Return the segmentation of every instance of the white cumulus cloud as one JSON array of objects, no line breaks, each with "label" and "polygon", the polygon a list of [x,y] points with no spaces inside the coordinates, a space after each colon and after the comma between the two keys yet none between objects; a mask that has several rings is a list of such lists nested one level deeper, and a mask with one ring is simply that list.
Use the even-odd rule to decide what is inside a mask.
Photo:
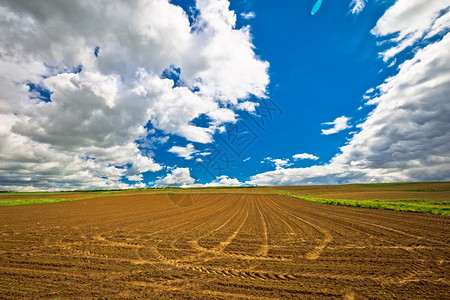
[{"label": "white cumulus cloud", "polygon": [[382,53],[384,60],[387,61],[406,48],[413,45],[424,37],[432,37],[428,33],[436,34],[449,28],[450,0],[398,0],[395,4],[391,6],[379,20],[376,25],[372,30],[373,34],[379,37],[389,37],[387,41],[391,42],[391,47]]},{"label": "white cumulus cloud", "polygon": [[267,161],[273,164],[277,170],[282,169],[286,167],[293,165],[291,164],[289,159],[282,159],[267,157],[260,163],[265,163],[263,162]]},{"label": "white cumulus cloud", "polygon": [[244,13],[239,14],[242,15],[240,16],[247,20],[255,18],[256,16],[255,12],[251,11],[250,12]]},{"label": "white cumulus cloud", "polygon": [[198,151],[194,148],[193,144],[189,144],[185,146],[187,147],[175,146],[171,147],[168,151],[177,155],[177,156],[185,159],[188,160],[192,159],[194,154],[196,154]]},{"label": "white cumulus cloud", "polygon": [[348,124],[348,122],[350,119],[350,118],[343,116],[336,118],[335,120],[331,122],[326,122],[321,124],[327,125],[331,125],[334,127],[327,129],[322,129],[322,134],[325,135],[335,134],[336,133],[352,127]]},{"label": "white cumulus cloud", "polygon": [[224,175],[220,176],[219,175],[216,179],[209,183],[203,185],[207,187],[210,186],[239,186],[244,185],[238,179],[234,178],[229,178],[228,176]]},{"label": "white cumulus cloud", "polygon": [[293,155],[293,158],[296,160],[305,160],[303,159],[317,160],[320,158],[316,156],[311,154],[305,153],[300,153],[302,154],[297,154]]},{"label": "white cumulus cloud", "polygon": [[157,180],[152,184],[155,186],[175,186],[182,187],[189,186],[195,183],[195,179],[191,177],[189,168],[183,168],[179,167],[173,169],[167,174],[163,177]]},{"label": "white cumulus cloud", "polygon": [[127,176],[127,179],[131,181],[141,181],[143,180],[143,176],[144,175],[141,174],[137,175]]}]

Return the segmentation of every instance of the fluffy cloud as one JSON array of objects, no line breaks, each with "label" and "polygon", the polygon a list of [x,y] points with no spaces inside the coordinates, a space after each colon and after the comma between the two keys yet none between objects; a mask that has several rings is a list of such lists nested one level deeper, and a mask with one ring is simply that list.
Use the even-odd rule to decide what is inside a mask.
[{"label": "fluffy cloud", "polygon": [[336,133],[352,127],[348,124],[348,122],[350,119],[350,118],[343,116],[336,118],[335,120],[331,122],[326,122],[321,124],[329,125],[333,125],[333,127],[328,129],[322,129],[322,134],[325,135],[335,134]]},{"label": "fluffy cloud", "polygon": [[[0,0],[0,145],[1,149],[0,189],[36,189],[126,187],[120,180],[126,176],[138,176],[143,172],[160,170],[163,166],[154,158],[143,155],[152,152],[138,147],[137,141],[146,141],[159,139],[144,127],[148,124],[168,135],[177,135],[191,142],[210,143],[215,132],[223,129],[223,123],[236,122],[234,110],[241,109],[250,96],[266,97],[266,87],[269,82],[268,63],[260,60],[253,51],[249,27],[235,28],[236,16],[226,0],[197,0],[196,13],[192,23],[184,10],[166,0],[89,2],[71,1],[56,5],[51,2],[38,3],[23,0],[11,1]],[[204,127],[195,126],[193,120],[205,115],[210,122]],[[245,104],[251,110],[252,104]]]},{"label": "fluffy cloud", "polygon": [[267,161],[275,165],[276,170],[278,170],[292,165],[292,163],[290,163],[289,159],[274,159],[270,157],[266,157],[262,162]]},{"label": "fluffy cloud", "polygon": [[[0,161],[0,180],[3,189],[10,190],[57,190],[95,188],[124,188],[135,187],[120,182],[121,178],[127,174],[132,174],[133,170],[142,171],[156,171],[162,168],[150,158],[142,156],[134,143],[110,148],[99,148],[95,147],[83,148],[85,156],[77,155],[69,151],[59,151],[46,143],[40,143],[18,134],[11,134],[11,126],[17,121],[17,117],[2,115],[2,123],[0,123]],[[131,166],[128,170],[124,168],[118,168],[110,163],[115,160],[120,166],[132,162]]]},{"label": "fluffy cloud", "polygon": [[252,12],[242,13],[241,12],[241,17],[242,17],[247,20],[252,19],[256,17],[256,14],[255,13],[251,11]]},{"label": "fluffy cloud", "polygon": [[[302,168],[279,169],[255,175],[246,183],[263,185],[290,184],[335,184],[359,182],[428,181],[450,179],[450,123],[448,119],[450,112],[450,102],[448,98],[450,88],[450,32],[439,38],[440,30],[436,30],[436,41],[416,50],[413,57],[400,64],[398,73],[389,78],[375,90],[368,91],[367,104],[376,106],[363,123],[359,125],[361,129],[328,164]],[[429,34],[438,22],[441,29],[444,25],[440,21],[448,12],[446,1],[434,1],[426,2],[398,0],[379,21],[374,33],[391,34],[392,30],[387,30],[386,24],[391,24],[399,37],[410,40],[418,32]],[[431,13],[437,11],[445,12],[441,14]],[[450,24],[446,23],[444,28],[449,28]]]},{"label": "fluffy cloud", "polygon": [[418,51],[413,59],[407,61],[402,64],[398,73],[379,87],[380,96],[371,99],[369,103],[378,105],[361,126],[361,132],[354,137],[349,144],[341,149],[343,153],[335,158],[335,163],[344,164],[352,164],[362,171],[367,170],[367,177],[392,181],[407,180],[436,180],[440,178],[448,178],[450,174],[450,168],[444,167],[449,165],[450,157],[446,154],[450,153],[450,123],[447,118],[450,111],[450,103],[447,98],[450,91],[450,55],[448,51],[450,44],[450,34],[447,34],[443,39]]},{"label": "fluffy cloud", "polygon": [[[322,166],[314,166],[306,168],[289,168],[285,169],[281,168],[276,170],[262,173],[253,176],[245,184],[256,185],[301,185],[325,183],[328,184],[335,184],[347,182],[348,178],[348,174],[343,173],[343,170],[331,165],[324,165]],[[347,175],[347,178],[340,180],[341,173]]]},{"label": "fluffy cloud", "polygon": [[306,159],[317,160],[320,158],[311,154],[305,153],[300,153],[302,154],[297,154],[293,155],[293,158],[296,160],[302,159],[300,160]]},{"label": "fluffy cloud", "polygon": [[143,180],[143,176],[144,175],[140,174],[139,175],[127,176],[127,179],[131,181],[141,181]]},{"label": "fluffy cloud", "polygon": [[418,41],[424,38],[428,38],[440,32],[444,32],[448,28],[450,11],[449,12],[450,0],[398,0],[395,4],[390,7],[378,21],[375,27],[371,32],[378,37],[387,37],[392,46],[387,50],[382,53],[384,60],[387,61],[406,48],[413,45]]},{"label": "fluffy cloud", "polygon": [[190,176],[190,172],[189,168],[174,168],[172,171],[165,176],[157,180],[152,184],[155,186],[176,186],[181,187],[193,185],[195,183],[195,179]]},{"label": "fluffy cloud", "polygon": [[168,151],[177,155],[177,156],[185,159],[188,160],[192,159],[194,154],[198,152],[194,147],[193,144],[188,144],[186,147],[176,146],[171,147]]},{"label": "fluffy cloud", "polygon": [[204,185],[204,186],[208,187],[209,186],[239,186],[244,185],[238,179],[234,178],[229,178],[228,176],[224,175],[220,176],[219,175],[216,179],[211,182]]},{"label": "fluffy cloud", "polygon": [[237,109],[250,112],[255,112],[257,106],[259,106],[259,103],[257,103],[249,101],[245,101],[238,104]]}]

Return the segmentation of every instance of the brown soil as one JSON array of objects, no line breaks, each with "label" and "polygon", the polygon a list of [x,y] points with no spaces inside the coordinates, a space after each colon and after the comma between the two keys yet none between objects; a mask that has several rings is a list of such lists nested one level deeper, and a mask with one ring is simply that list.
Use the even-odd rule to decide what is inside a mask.
[{"label": "brown soil", "polygon": [[140,193],[50,204],[13,207],[0,207],[0,298],[60,299],[79,298],[167,298],[261,299],[284,298],[325,299],[446,299],[450,293],[450,251],[448,246],[450,237],[450,217],[413,213],[406,213],[325,205],[307,202],[280,195],[262,195],[261,190],[249,189],[246,195],[241,188],[238,193],[215,193],[212,189],[208,193],[159,195]]}]

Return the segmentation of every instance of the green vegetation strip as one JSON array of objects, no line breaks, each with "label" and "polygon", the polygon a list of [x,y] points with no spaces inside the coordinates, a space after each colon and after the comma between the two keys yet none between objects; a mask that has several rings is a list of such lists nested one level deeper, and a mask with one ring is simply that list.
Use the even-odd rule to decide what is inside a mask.
[{"label": "green vegetation strip", "polygon": [[57,198],[47,198],[25,199],[18,199],[4,200],[0,200],[0,207],[13,206],[33,205],[40,204],[54,203],[65,202],[81,200],[99,198],[110,196],[115,196],[101,193],[98,195],[85,197],[69,199]]},{"label": "green vegetation strip", "polygon": [[[67,191],[45,192],[16,192],[4,191],[0,191],[0,197],[3,196],[26,196],[33,195],[37,196],[37,195],[41,196],[54,195],[60,195],[77,194],[81,194],[79,193],[86,194],[109,194],[121,192],[123,191],[118,190],[91,190],[79,191],[75,190],[77,191]],[[122,190],[125,191],[134,191],[132,190]]]},{"label": "green vegetation strip", "polygon": [[313,202],[325,204],[329,204],[343,206],[357,207],[374,209],[378,209],[410,212],[429,213],[439,215],[445,215],[450,214],[450,207],[446,206],[439,205],[439,206],[427,204],[406,203],[396,202],[387,202],[373,201],[369,200],[365,201],[351,200],[337,199],[315,198],[295,195],[286,191],[278,190],[281,193],[297,199]]},{"label": "green vegetation strip", "polygon": [[[0,207],[15,206],[31,205],[53,203],[65,202],[98,198],[110,197],[121,196],[128,196],[151,195],[166,195],[177,194],[167,189],[158,189],[159,191],[154,193],[150,193],[140,192],[127,194],[119,193],[116,191],[94,191],[96,192],[87,191],[84,193],[91,193],[95,195],[91,196],[76,198],[46,198],[24,199],[10,199],[0,200]],[[7,194],[8,195],[21,196],[19,195],[27,196],[31,195],[40,196],[60,194],[62,196],[67,195],[67,192],[52,192],[48,193],[32,192],[16,193],[12,192]],[[141,190],[124,190],[125,192],[134,191],[143,191]]]},{"label": "green vegetation strip", "polygon": [[44,198],[42,199],[23,199],[5,200],[1,200],[0,203],[0,207],[3,206],[14,206],[31,205],[40,204],[51,203],[55,203],[69,201],[78,200],[80,199],[59,199],[55,198],[55,199]]}]

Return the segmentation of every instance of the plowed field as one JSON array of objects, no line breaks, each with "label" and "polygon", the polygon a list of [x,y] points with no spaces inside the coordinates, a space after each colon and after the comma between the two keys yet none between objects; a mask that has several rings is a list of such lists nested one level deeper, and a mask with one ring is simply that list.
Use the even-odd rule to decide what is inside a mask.
[{"label": "plowed field", "polygon": [[282,298],[326,299],[448,299],[450,292],[450,217],[446,216],[354,208],[313,203],[281,195],[274,195],[262,189],[235,189],[224,193],[216,191],[166,194],[126,193],[69,202],[26,206],[0,207],[0,298],[60,299],[83,298],[171,298],[259,299]]}]

